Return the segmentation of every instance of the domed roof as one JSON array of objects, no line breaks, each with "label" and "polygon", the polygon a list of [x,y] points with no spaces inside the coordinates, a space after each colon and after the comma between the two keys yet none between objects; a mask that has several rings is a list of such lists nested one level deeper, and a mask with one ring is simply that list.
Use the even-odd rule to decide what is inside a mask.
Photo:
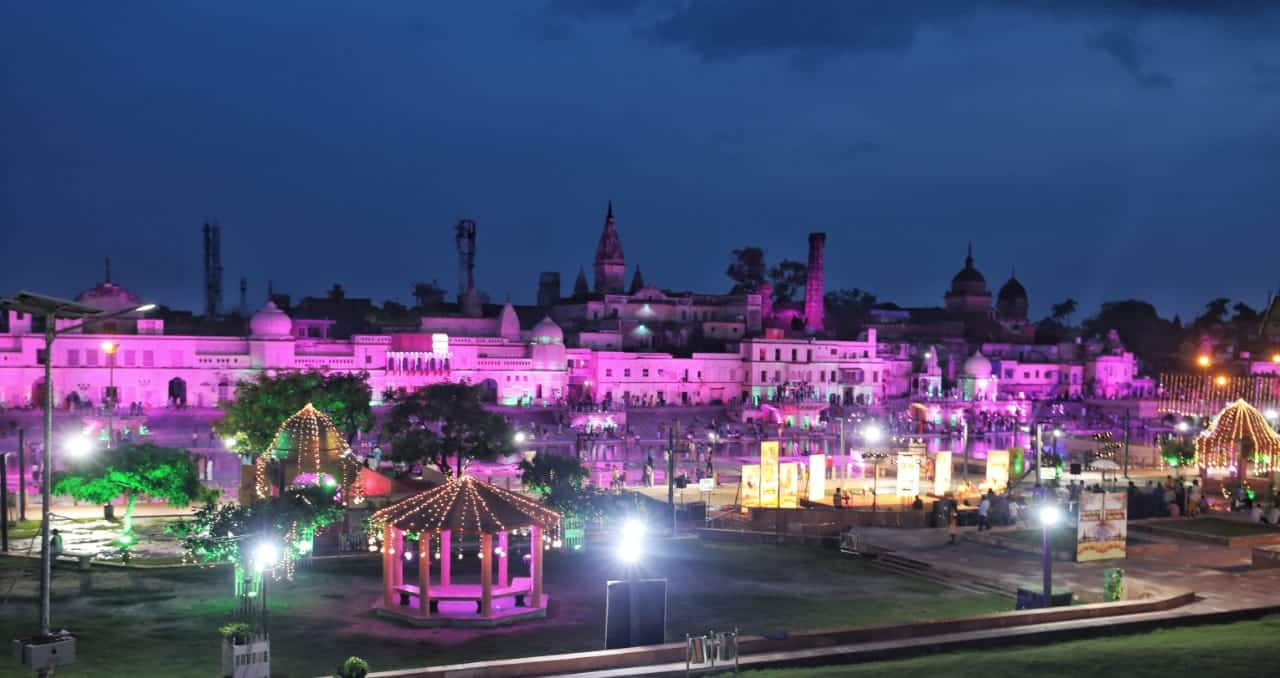
[{"label": "domed roof", "polygon": [[76,302],[111,313],[122,311],[140,306],[143,302],[138,296],[127,289],[108,280],[100,283],[82,293],[75,298]]},{"label": "domed roof", "polygon": [[1012,276],[1000,289],[998,293],[998,301],[1003,302],[1009,302],[1023,300],[1027,300],[1027,293],[1024,287],[1016,278]]},{"label": "domed roof", "polygon": [[535,343],[563,343],[564,334],[559,326],[548,316],[544,316],[544,318],[535,325],[532,331]]},{"label": "domed roof", "polygon": [[973,355],[966,359],[962,367],[964,376],[977,379],[985,379],[990,377],[992,373],[992,366],[989,360],[979,352],[975,351]]},{"label": "domed roof", "polygon": [[269,300],[264,307],[253,315],[250,320],[251,337],[289,337],[292,333],[292,322],[288,315],[277,306],[274,302]]}]

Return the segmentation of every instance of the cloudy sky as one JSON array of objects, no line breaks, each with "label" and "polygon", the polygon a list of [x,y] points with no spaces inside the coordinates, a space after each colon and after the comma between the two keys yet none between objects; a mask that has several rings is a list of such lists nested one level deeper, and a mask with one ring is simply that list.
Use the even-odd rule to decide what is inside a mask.
[{"label": "cloudy sky", "polygon": [[607,200],[613,199],[629,266],[640,264],[649,283],[676,290],[724,291],[728,251],[746,245],[764,246],[770,260],[804,257],[807,231],[828,232],[828,287],[859,287],[905,305],[938,304],[970,241],[994,291],[1015,266],[1038,316],[1067,296],[1089,312],[1106,299],[1137,297],[1187,317],[1216,295],[1261,304],[1280,283],[1280,2],[1257,0],[917,0],[536,0],[218,3],[171,2],[8,2],[0,11],[0,218],[5,254],[0,293],[31,289],[69,296],[101,279],[103,257],[112,257],[115,279],[152,300],[196,309],[201,303],[200,225],[215,217],[223,227],[226,300],[234,305],[236,281],[246,275],[255,306],[270,279],[281,292],[318,295],[340,281],[352,296],[408,300],[413,281],[436,279],[452,291],[457,279],[452,228],[464,216],[479,224],[478,280],[492,298],[532,302],[539,271],[561,270],[566,294],[580,265],[589,268]]}]

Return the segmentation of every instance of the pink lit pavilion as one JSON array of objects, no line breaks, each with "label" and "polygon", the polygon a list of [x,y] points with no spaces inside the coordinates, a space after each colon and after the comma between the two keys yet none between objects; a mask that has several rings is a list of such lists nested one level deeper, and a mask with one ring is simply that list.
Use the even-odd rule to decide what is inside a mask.
[{"label": "pink lit pavilion", "polygon": [[[544,534],[558,530],[562,517],[531,499],[464,476],[375,512],[371,521],[383,529],[383,601],[378,611],[417,625],[492,625],[545,615],[547,599],[542,589]],[[481,572],[479,585],[452,582],[450,547],[453,534],[474,534],[480,537]],[[530,540],[530,576],[511,579],[509,568],[509,533],[527,528]],[[406,552],[406,533],[418,533],[418,575],[416,584],[406,583],[400,554]],[[431,583],[431,537],[438,534],[440,574],[438,583]],[[496,606],[497,599],[512,599],[512,606]],[[450,606],[442,611],[439,602],[448,601]],[[493,581],[496,560],[497,582]],[[465,603],[474,603],[474,612]]]}]

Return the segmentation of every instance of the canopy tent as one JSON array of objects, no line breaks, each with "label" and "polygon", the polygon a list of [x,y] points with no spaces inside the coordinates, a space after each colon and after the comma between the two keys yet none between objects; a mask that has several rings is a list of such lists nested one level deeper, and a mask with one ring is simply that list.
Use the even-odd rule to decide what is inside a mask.
[{"label": "canopy tent", "polygon": [[[494,595],[514,597],[517,607],[545,610],[543,591],[543,547],[560,528],[562,516],[531,499],[465,475],[375,512],[370,521],[383,531],[384,610],[403,610],[425,620],[438,613],[438,601],[475,600],[477,613],[465,616],[486,619],[494,617]],[[451,538],[454,533],[480,536],[481,579],[480,586],[453,583],[451,573]],[[513,582],[509,576],[509,532],[526,529],[530,532],[530,577]],[[412,560],[412,553],[406,551],[405,533],[417,533],[418,583],[414,586],[403,582],[404,568],[399,553]],[[429,579],[433,554],[430,547],[432,535],[439,535],[439,548],[433,556],[440,562],[440,581],[433,585]],[[496,560],[498,569],[497,586],[493,583],[493,564]],[[416,611],[410,601],[415,597],[419,600]]]},{"label": "canopy tent", "polygon": [[[279,466],[281,487],[299,475],[308,474],[312,482],[321,482],[326,474],[341,485],[343,502],[350,506],[363,502],[362,488],[358,481],[362,465],[349,453],[350,448],[343,434],[329,417],[308,403],[281,424],[270,446],[255,460],[255,490],[257,498],[265,498],[271,495],[271,487],[267,480],[267,467],[274,462]],[[295,475],[288,475],[291,467]]]},{"label": "canopy tent", "polygon": [[1196,438],[1196,464],[1205,469],[1230,469],[1237,478],[1245,478],[1251,469],[1253,474],[1265,474],[1276,470],[1280,448],[1280,436],[1259,410],[1241,399],[1229,405],[1218,414],[1209,428]]}]

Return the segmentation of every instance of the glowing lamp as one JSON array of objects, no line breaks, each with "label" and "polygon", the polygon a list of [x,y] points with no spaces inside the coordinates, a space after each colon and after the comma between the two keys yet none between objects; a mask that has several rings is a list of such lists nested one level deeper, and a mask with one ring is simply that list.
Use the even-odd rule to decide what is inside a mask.
[{"label": "glowing lamp", "polygon": [[863,430],[863,437],[866,442],[871,443],[876,443],[881,441],[884,435],[882,429],[876,424],[872,423],[867,425]]},{"label": "glowing lamp", "polygon": [[227,437],[222,440],[225,449],[230,450],[234,449],[236,442],[233,437]]},{"label": "glowing lamp", "polygon": [[1182,433],[1186,433],[1189,429],[1189,424],[1185,421],[1179,421],[1176,426],[1178,432]]},{"label": "glowing lamp", "polygon": [[86,457],[92,450],[92,442],[86,435],[77,435],[68,439],[66,446],[66,450],[71,457],[78,459]]},{"label": "glowing lamp", "polygon": [[517,431],[514,435],[514,440],[516,444],[521,444],[525,442],[526,438],[526,434],[522,431]]},{"label": "glowing lamp", "polygon": [[1063,430],[1059,428],[1055,428],[1053,432],[1053,436],[1056,438],[1060,438],[1064,435],[1064,431]]},{"label": "glowing lamp", "polygon": [[115,354],[119,347],[119,344],[109,341],[105,341],[101,343],[101,348],[105,354],[110,355]]},{"label": "glowing lamp", "polygon": [[624,563],[633,564],[639,560],[643,551],[643,542],[647,527],[643,522],[635,519],[630,519],[623,525],[620,535],[620,541],[616,553],[618,559]]},{"label": "glowing lamp", "polygon": [[1274,363],[1280,363],[1280,353],[1276,353],[1271,356],[1271,361]]},{"label": "glowing lamp", "polygon": [[1269,420],[1276,421],[1280,416],[1280,412],[1274,409],[1269,409],[1264,412],[1264,417]]},{"label": "glowing lamp", "polygon": [[1227,381],[1227,377],[1219,375],[1221,376],[1216,377],[1215,382],[1218,386],[1222,386],[1226,385]]},{"label": "glowing lamp", "polygon": [[1207,355],[1200,355],[1197,359],[1197,364],[1201,367],[1209,367],[1212,363],[1211,358]]},{"label": "glowing lamp", "polygon": [[267,541],[257,543],[253,552],[253,561],[255,569],[260,572],[264,570],[273,568],[279,560],[279,550],[275,544]]},{"label": "glowing lamp", "polygon": [[157,305],[153,303],[149,303],[139,306],[133,310],[136,312],[147,312],[155,309]]},{"label": "glowing lamp", "polygon": [[1050,504],[1040,508],[1039,513],[1039,518],[1043,526],[1053,526],[1061,519],[1061,513],[1056,505]]}]

